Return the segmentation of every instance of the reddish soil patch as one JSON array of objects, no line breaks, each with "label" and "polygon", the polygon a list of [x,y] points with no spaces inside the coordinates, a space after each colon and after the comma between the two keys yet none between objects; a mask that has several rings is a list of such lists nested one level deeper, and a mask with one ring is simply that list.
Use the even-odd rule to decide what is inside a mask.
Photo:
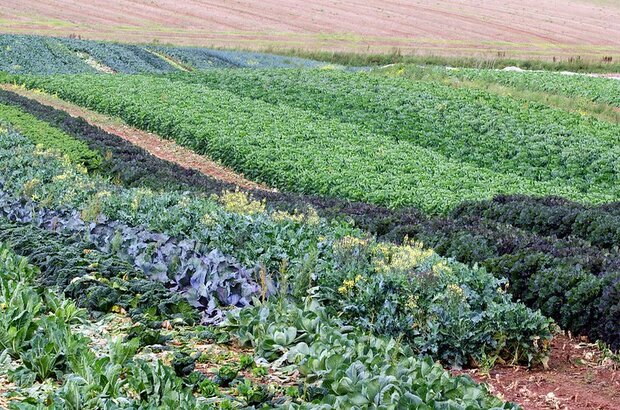
[{"label": "reddish soil patch", "polygon": [[74,117],[81,117],[90,124],[98,127],[109,133],[116,135],[144,149],[153,155],[164,160],[176,163],[186,168],[195,170],[219,180],[231,183],[243,188],[276,191],[266,186],[253,182],[247,179],[222,165],[179,145],[172,141],[163,138],[155,134],[146,132],[127,125],[120,120],[100,114],[41,92],[28,90],[13,85],[3,84],[0,88],[11,91],[44,104],[64,111]]},{"label": "reddish soil patch", "polygon": [[267,47],[321,49],[355,51],[386,51],[397,47],[407,53],[460,55],[502,53],[513,56],[572,56],[595,57],[620,55],[620,3],[600,0],[487,0],[439,0],[433,1],[413,0],[354,0],[337,2],[332,0],[238,0],[234,2],[223,0],[109,0],[103,8],[98,0],[7,0],[0,3],[0,18],[5,32],[34,33],[53,35],[79,34],[87,38],[142,42],[160,41],[181,44],[227,46],[262,49]]},{"label": "reddish soil patch", "polygon": [[499,366],[493,369],[487,377],[478,370],[463,372],[469,374],[477,381],[489,384],[493,392],[506,400],[518,403],[526,410],[558,409],[563,410],[615,410],[620,408],[620,368],[618,363],[604,357],[596,345],[581,342],[563,335],[557,335],[552,342],[552,355],[549,362],[549,369]]}]

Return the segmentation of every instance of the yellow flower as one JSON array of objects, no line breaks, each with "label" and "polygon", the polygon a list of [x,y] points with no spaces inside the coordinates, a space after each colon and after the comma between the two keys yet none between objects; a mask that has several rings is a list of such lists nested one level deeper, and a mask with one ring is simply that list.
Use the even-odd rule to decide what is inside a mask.
[{"label": "yellow flower", "polygon": [[183,197],[180,201],[179,199],[178,206],[184,208],[188,207],[190,203],[190,199],[186,197]]},{"label": "yellow flower", "polygon": [[441,260],[432,266],[432,271],[435,275],[439,275],[442,273],[451,273],[451,269],[447,264],[445,261]]},{"label": "yellow flower", "polygon": [[140,197],[138,196],[134,196],[134,197],[131,204],[131,208],[135,211],[139,208],[140,204]]},{"label": "yellow flower", "polygon": [[355,287],[356,283],[357,283],[363,279],[361,275],[357,275],[354,280],[344,280],[342,286],[338,287],[338,292],[342,294],[346,294],[347,293]]},{"label": "yellow flower", "polygon": [[28,181],[24,184],[23,191],[24,195],[33,199],[36,197],[35,190],[40,184],[42,180],[35,178]]},{"label": "yellow flower", "polygon": [[434,255],[434,252],[430,249],[425,249],[423,244],[424,243],[406,240],[405,244],[401,246],[395,246],[387,252],[381,252],[384,254],[374,260],[375,269],[379,272],[385,272],[394,270],[403,271],[409,271],[419,266],[423,263],[430,257]]},{"label": "yellow flower", "polygon": [[418,307],[417,303],[418,299],[418,297],[414,295],[410,295],[406,303],[406,307],[410,309],[414,309]]},{"label": "yellow flower", "polygon": [[265,213],[265,201],[257,201],[253,200],[245,193],[238,191],[233,192],[229,191],[223,193],[219,200],[226,210],[235,213],[248,214]]},{"label": "yellow flower", "polygon": [[464,293],[463,289],[459,286],[455,284],[451,284],[447,286],[447,291],[451,294],[459,298],[463,298],[464,297]]},{"label": "yellow flower", "polygon": [[214,225],[215,221],[215,219],[208,213],[204,215],[201,220],[203,224],[207,225],[205,226],[210,226]]},{"label": "yellow flower", "polygon": [[344,236],[336,245],[337,247],[344,250],[350,250],[358,247],[362,247],[368,245],[369,241],[368,239],[359,238],[351,236]]},{"label": "yellow flower", "polygon": [[64,173],[63,174],[57,175],[53,177],[53,180],[54,182],[66,180],[68,177],[68,175]]},{"label": "yellow flower", "polygon": [[281,211],[276,211],[271,214],[271,219],[275,221],[290,221],[298,223],[303,221],[304,217],[304,215],[300,214],[294,215],[287,212]]},{"label": "yellow flower", "polygon": [[320,218],[317,212],[314,208],[310,207],[306,213],[306,223],[312,225],[316,225],[320,222]]}]

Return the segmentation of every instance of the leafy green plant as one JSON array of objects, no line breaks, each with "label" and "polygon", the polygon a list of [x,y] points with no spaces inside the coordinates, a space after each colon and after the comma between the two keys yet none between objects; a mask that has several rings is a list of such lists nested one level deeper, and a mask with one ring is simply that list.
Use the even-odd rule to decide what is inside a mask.
[{"label": "leafy green plant", "polygon": [[183,386],[182,379],[178,378],[172,369],[164,365],[158,360],[154,365],[141,360],[136,360],[130,367],[127,376],[127,387],[136,394],[138,395],[141,406],[155,409],[161,409],[174,407],[183,410],[197,409],[196,400],[190,391]]},{"label": "leafy green plant", "polygon": [[[172,80],[142,76],[85,76],[23,79],[26,86],[56,93],[61,97],[122,118],[131,124],[176,140],[202,154],[207,154],[261,182],[267,182],[280,189],[357,200],[396,207],[415,205],[430,213],[445,213],[463,200],[489,198],[498,193],[527,193],[535,195],[556,195],[596,203],[612,201],[616,198],[612,159],[614,127],[601,123],[592,123],[541,107],[525,111],[518,101],[497,98],[485,93],[356,74],[317,72],[306,75],[320,77],[310,84],[330,83],[342,91],[332,100],[343,104],[342,110],[323,102],[322,109],[346,114],[348,122],[279,103],[269,103],[205,86],[207,75]],[[591,169],[586,176],[581,175],[591,162],[581,150],[553,152],[544,162],[558,164],[554,169],[529,161],[530,157],[547,156],[546,151],[539,149],[542,127],[548,140],[551,134],[560,141],[578,124],[580,138],[591,138],[595,163],[608,164],[606,173]],[[368,96],[350,101],[345,91],[358,88],[365,89]],[[468,109],[470,125],[463,128],[464,109]],[[386,105],[372,109],[367,107],[368,100]],[[487,142],[502,139],[502,150]],[[310,101],[321,103],[320,93]],[[299,82],[300,72],[297,79],[287,79],[287,83]],[[500,131],[492,131],[497,124],[503,124]],[[536,121],[522,119],[535,115]],[[348,118],[362,117],[359,123]],[[556,122],[566,126],[557,130]],[[335,182],[335,168],[339,171]],[[498,115],[506,121],[497,121]],[[382,126],[393,127],[383,131]]]},{"label": "leafy green plant", "polygon": [[337,319],[326,309],[314,300],[307,300],[303,307],[280,301],[276,304],[259,304],[255,307],[236,311],[229,316],[226,327],[262,353],[259,347],[264,345],[263,341],[268,335],[261,330],[275,324],[280,328],[305,323],[303,340],[290,347],[284,357],[288,363],[296,364],[304,382],[316,384],[313,388],[304,388],[301,396],[338,408],[348,408],[392,406],[396,408],[407,408],[411,406],[425,406],[433,407],[438,405],[473,408],[507,408],[518,409],[516,405],[502,402],[490,395],[484,387],[476,384],[468,377],[451,377],[439,366],[428,359],[418,359],[409,348],[393,339],[379,338],[355,332]]},{"label": "leafy green plant", "polygon": [[209,379],[204,379],[198,386],[198,390],[203,396],[207,398],[214,397],[219,397],[221,393],[220,392],[218,385]]},{"label": "leafy green plant", "polygon": [[237,392],[245,401],[248,406],[252,405],[256,406],[261,404],[267,401],[271,398],[272,394],[268,391],[267,387],[261,384],[257,385],[253,383],[248,379],[244,379],[241,383],[237,384],[236,388]]},{"label": "leafy green plant", "polygon": [[239,369],[237,367],[230,365],[224,365],[219,368],[217,374],[215,381],[218,385],[226,387],[234,380],[236,379],[239,373]]},{"label": "leafy green plant", "polygon": [[177,376],[182,377],[187,376],[194,371],[196,360],[193,356],[185,352],[178,351],[173,354],[171,365],[174,369]]},{"label": "leafy green plant", "polygon": [[252,369],[252,375],[255,377],[259,377],[259,378],[267,375],[268,373],[268,368],[264,366],[257,366]]},{"label": "leafy green plant", "polygon": [[0,310],[2,314],[0,316],[0,347],[7,349],[13,357],[18,357],[19,353],[23,350],[34,336],[39,324],[38,315],[43,311],[43,304],[38,294],[23,282],[4,281],[0,278]]},{"label": "leafy green plant", "polygon": [[239,358],[239,365],[241,369],[246,369],[254,367],[255,363],[254,358],[252,355],[246,354],[241,354]]},{"label": "leafy green plant", "polygon": [[97,152],[90,150],[84,142],[77,140],[45,122],[39,120],[30,114],[23,111],[16,107],[3,104],[0,104],[0,122],[16,129],[23,135],[30,139],[34,144],[43,146],[48,149],[53,149],[58,151],[69,158],[77,164],[83,165],[88,169],[92,171],[97,170],[102,160],[101,156]]}]

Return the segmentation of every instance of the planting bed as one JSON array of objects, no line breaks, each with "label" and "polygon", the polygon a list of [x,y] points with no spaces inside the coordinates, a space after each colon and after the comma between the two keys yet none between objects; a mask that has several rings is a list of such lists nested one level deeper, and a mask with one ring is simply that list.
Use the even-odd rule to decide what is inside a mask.
[{"label": "planting bed", "polygon": [[[40,75],[61,72],[58,57],[1,75],[0,126],[0,406],[15,409],[165,409],[249,408],[326,409],[355,408],[418,408],[517,409],[521,403],[525,409],[608,407],[617,399],[620,328],[620,204],[617,124],[510,95],[399,75],[398,71],[358,72],[312,69],[321,63],[277,60],[267,55],[155,46],[149,48],[63,39],[48,42],[32,36],[25,46],[64,50],[69,74]],[[583,78],[567,77],[547,91],[596,99],[609,93],[606,87],[579,92]],[[75,55],[89,68],[70,68]],[[514,84],[515,89],[536,87]]]}]

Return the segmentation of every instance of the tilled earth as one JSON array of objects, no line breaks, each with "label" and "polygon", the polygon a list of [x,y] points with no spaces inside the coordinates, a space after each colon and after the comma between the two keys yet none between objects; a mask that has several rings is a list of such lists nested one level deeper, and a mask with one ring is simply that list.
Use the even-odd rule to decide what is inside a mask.
[{"label": "tilled earth", "polygon": [[570,338],[566,335],[556,335],[552,343],[552,354],[548,364],[550,369],[537,368],[533,369],[511,366],[498,366],[491,371],[489,375],[485,375],[478,369],[461,372],[471,375],[475,380],[489,384],[493,392],[508,400],[521,404],[525,410],[553,409],[564,410],[580,410],[584,409],[609,410],[620,408],[620,363],[603,353],[596,345],[578,339]]},{"label": "tilled earth", "polygon": [[353,0],[349,1],[317,0],[311,2],[299,0],[241,0],[236,1],[172,0],[145,1],[141,0],[109,0],[103,8],[94,0],[8,0],[0,3],[0,18],[3,22],[3,32],[55,35],[79,35],[87,38],[126,41],[251,48],[315,49],[366,52],[384,52],[397,49],[407,53],[460,55],[505,53],[510,56],[581,57],[619,56],[620,49],[620,7],[618,2],[597,0],[583,1],[527,0],[491,1],[467,0],[411,1]]}]

